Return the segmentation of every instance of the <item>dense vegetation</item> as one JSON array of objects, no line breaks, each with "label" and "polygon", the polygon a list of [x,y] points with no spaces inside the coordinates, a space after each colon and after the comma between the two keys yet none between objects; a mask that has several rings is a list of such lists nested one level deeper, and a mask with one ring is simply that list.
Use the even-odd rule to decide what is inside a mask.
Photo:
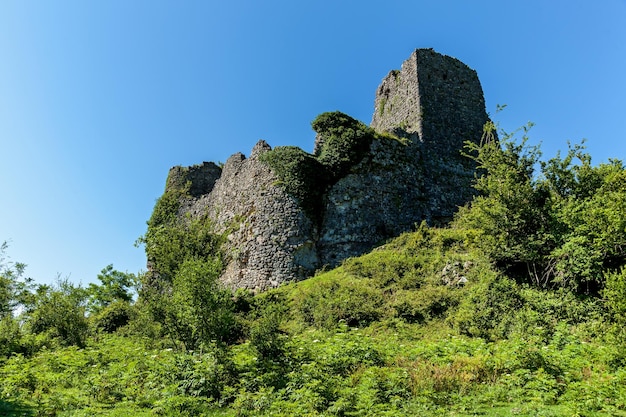
[{"label": "dense vegetation", "polygon": [[0,415],[83,416],[477,416],[575,416],[626,415],[626,189],[626,168],[619,160],[593,166],[583,147],[575,144],[562,156],[543,161],[538,148],[527,146],[526,129],[521,139],[501,133],[498,142],[487,134],[480,145],[468,143],[466,151],[484,174],[476,180],[477,197],[445,229],[422,225],[363,256],[347,260],[341,267],[259,295],[226,291],[216,282],[222,267],[219,236],[210,233],[208,220],[177,219],[178,195],[164,195],[158,203],[143,240],[150,261],[159,266],[160,276],[124,274],[109,266],[86,289],[61,280],[56,286],[36,285],[24,277],[25,266],[6,259],[6,244],[0,252]]},{"label": "dense vegetation", "polygon": [[311,218],[319,221],[321,217],[322,203],[322,196],[328,188],[349,173],[351,169],[365,157],[374,139],[384,137],[363,123],[339,111],[321,113],[311,123],[313,129],[317,134],[317,148],[312,156],[298,147],[290,146],[277,147],[272,150],[261,155],[261,161],[269,165],[279,178],[281,184],[288,193],[298,198],[303,208]]}]

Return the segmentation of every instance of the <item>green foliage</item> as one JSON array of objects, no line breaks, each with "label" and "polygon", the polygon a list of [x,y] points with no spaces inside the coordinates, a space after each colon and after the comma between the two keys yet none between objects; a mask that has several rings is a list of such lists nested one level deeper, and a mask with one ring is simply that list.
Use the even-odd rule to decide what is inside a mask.
[{"label": "green foliage", "polygon": [[5,251],[9,248],[7,242],[0,243],[0,319],[14,315],[15,310],[20,306],[24,306],[29,300],[29,295],[32,288],[32,279],[22,279],[26,266],[24,263],[16,263],[9,261]]},{"label": "green foliage", "polygon": [[18,320],[10,316],[6,316],[1,318],[0,319],[0,358],[7,357],[14,353],[24,353],[24,348],[22,344],[22,331]]},{"label": "green foliage", "polygon": [[[476,244],[508,274],[540,288],[560,286],[587,293],[596,293],[603,286],[603,274],[606,269],[614,269],[626,264],[626,189],[626,169],[618,160],[592,168],[590,156],[583,152],[583,145],[571,145],[565,158],[558,155],[546,162],[539,161],[539,148],[526,146],[528,129],[524,127],[524,135],[518,143],[512,135],[504,133],[501,141],[487,140],[480,144],[467,143],[468,152],[485,174],[477,178],[475,187],[480,193],[469,206],[462,208],[456,217],[454,227],[477,230]],[[535,175],[534,167],[541,166],[541,175]]]},{"label": "green foliage", "polygon": [[450,318],[454,326],[461,334],[495,340],[505,338],[508,334],[513,324],[513,315],[522,305],[522,301],[518,287],[515,282],[499,274],[493,273],[485,277],[479,282],[471,287],[461,302],[457,313]]},{"label": "green foliage", "polygon": [[211,352],[200,354],[181,354],[169,349],[151,349],[138,338],[112,336],[101,339],[97,345],[89,345],[83,349],[68,347],[42,351],[31,358],[18,355],[11,358],[0,367],[0,394],[2,398],[14,403],[23,404],[27,411],[32,410],[33,415],[127,416],[160,415],[174,416],[213,415],[227,415],[219,412],[216,402],[222,386],[233,383],[228,361]]},{"label": "green foliage", "polygon": [[365,157],[374,138],[379,137],[373,129],[343,113],[337,111],[320,114],[312,123],[313,129],[317,132],[321,146],[315,155],[311,155],[300,149],[292,146],[278,147],[261,155],[260,160],[269,165],[279,178],[281,185],[285,187],[286,191],[300,200],[301,205],[307,214],[315,220],[321,220],[322,197],[327,188],[349,173],[353,167]]},{"label": "green foliage", "polygon": [[65,346],[75,345],[81,347],[85,345],[89,329],[88,321],[85,316],[87,294],[83,288],[74,285],[66,280],[60,280],[56,286],[52,287],[45,285],[41,285],[37,288],[33,304],[27,309],[27,322],[31,332],[37,334],[44,334],[52,340],[56,341]]},{"label": "green foliage", "polygon": [[29,302],[32,283],[30,279],[21,279],[25,269],[25,265],[21,263],[14,263],[9,261],[6,252],[8,244],[4,241],[0,246],[0,360],[15,353],[25,353],[28,349],[24,344],[22,327],[19,318],[17,317],[19,306],[23,307]]},{"label": "green foliage", "polygon": [[424,287],[421,291],[401,290],[395,293],[392,304],[397,316],[410,323],[420,323],[439,318],[445,317],[449,310],[455,307],[459,304],[460,292],[453,288],[446,286],[438,286],[430,285]]},{"label": "green foliage", "polygon": [[549,195],[543,185],[539,184],[534,176],[534,169],[541,155],[538,147],[527,147],[529,125],[527,126],[521,141],[517,143],[512,135],[504,134],[500,141],[486,140],[482,143],[466,142],[468,153],[477,163],[478,169],[484,171],[484,175],[477,178],[475,188],[481,194],[472,201],[470,206],[462,208],[457,215],[455,227],[479,230],[480,235],[477,241],[488,256],[509,272],[522,271],[535,285],[544,286],[548,284],[550,279],[550,268],[546,263],[546,257],[554,247],[554,240],[551,228],[550,203]]},{"label": "green foliage", "polygon": [[347,273],[356,277],[370,279],[380,286],[386,286],[395,284],[402,288],[409,289],[416,289],[423,285],[426,274],[424,270],[426,261],[424,257],[416,256],[405,252],[382,250],[378,250],[360,257],[346,260],[343,265],[343,268]]},{"label": "green foliage", "polygon": [[337,111],[338,112],[328,112],[320,114],[312,123],[313,128],[321,138],[322,147],[316,156],[320,163],[329,169],[334,178],[338,179],[346,175],[352,167],[362,159],[368,151],[371,143],[375,136],[374,130],[345,114]]},{"label": "green foliage", "polygon": [[96,330],[108,333],[112,333],[128,325],[136,314],[135,308],[126,301],[119,300],[115,300],[99,311],[93,317],[89,317]]},{"label": "green foliage", "polygon": [[280,327],[284,313],[279,305],[274,305],[268,308],[265,308],[261,316],[251,325],[250,332],[250,343],[257,353],[257,357],[261,363],[270,362],[282,363],[285,357],[285,339]]},{"label": "green foliage", "polygon": [[171,285],[163,289],[147,289],[143,294],[153,315],[163,326],[165,332],[175,340],[181,342],[185,348],[194,350],[215,343],[221,344],[227,343],[237,337],[235,314],[231,291],[221,288],[217,280],[222,269],[222,265],[219,259],[195,259],[187,258],[179,267]]},{"label": "green foliage", "polygon": [[307,286],[302,286],[293,294],[294,300],[294,308],[305,323],[322,328],[334,329],[341,321],[351,326],[360,326],[367,325],[383,316],[384,312],[383,308],[384,300],[380,291],[372,287],[368,280],[355,280],[340,272],[333,272],[325,275],[313,278],[314,282]]},{"label": "green foliage", "polygon": [[[626,377],[620,345],[614,342],[599,299],[582,297],[567,289],[543,290],[516,282],[491,266],[490,259],[475,248],[476,230],[436,229],[422,225],[413,233],[408,233],[365,256],[349,260],[338,269],[261,294],[216,292],[213,285],[221,267],[217,260],[185,259],[157,304],[149,306],[144,293],[135,306],[137,312],[160,305],[170,321],[162,320],[161,326],[179,325],[168,335],[187,344],[187,349],[169,349],[167,340],[141,338],[129,332],[101,333],[87,339],[84,348],[57,346],[26,356],[14,354],[0,363],[0,396],[7,402],[52,415],[186,415],[253,416],[350,415],[371,416],[424,415],[619,415],[626,410]],[[604,295],[615,323],[622,312],[624,279],[622,270],[608,276]],[[249,331],[238,333],[238,339],[220,343],[219,329],[232,329],[232,320],[249,323]],[[102,309],[101,314],[116,306],[129,305],[119,300]]]},{"label": "green foliage", "polygon": [[[188,197],[189,183],[185,187],[166,190],[156,203],[151,216],[147,223],[148,227],[145,235],[138,239],[138,244],[144,244],[147,257],[152,270],[158,274],[158,280],[167,283],[171,283],[179,267],[184,260],[191,258],[200,258],[207,259],[221,256],[220,249],[223,238],[215,233],[211,222],[206,216],[195,219],[178,217],[181,201]],[[103,271],[103,278],[115,280],[116,273]],[[156,282],[146,282],[155,276],[144,276],[143,286],[156,285]],[[113,276],[107,277],[107,273]]]},{"label": "green foliage", "polygon": [[157,225],[149,228],[145,238],[146,252],[149,261],[152,265],[153,270],[157,272],[160,280],[170,283],[184,260],[193,258],[206,259],[221,257],[220,248],[222,241],[222,237],[215,234],[210,221],[206,217],[187,221],[181,220],[168,224]]},{"label": "green foliage", "polygon": [[606,274],[606,285],[603,292],[607,308],[613,321],[615,322],[617,331],[620,341],[626,342],[626,267],[622,267],[619,271],[610,272]]},{"label": "green foliage", "polygon": [[603,275],[607,269],[613,270],[626,264],[626,170],[621,162],[613,161],[609,164],[603,164],[593,168],[589,166],[589,161],[583,158],[583,164],[572,169],[575,182],[570,188],[575,189],[559,199],[559,209],[556,215],[563,227],[562,245],[553,251],[551,256],[555,263],[557,280],[564,285],[583,288],[588,291],[589,286],[596,289],[602,285]]},{"label": "green foliage", "polygon": [[114,269],[112,263],[102,270],[97,277],[101,284],[90,283],[87,289],[89,300],[89,310],[96,313],[115,302],[128,303],[132,302],[133,296],[131,290],[137,284],[138,279],[134,274],[121,272]]},{"label": "green foliage", "polygon": [[162,196],[157,200],[150,218],[147,223],[148,225],[148,233],[152,227],[153,228],[160,225],[167,225],[175,223],[178,219],[178,211],[180,207],[180,199],[187,195],[189,184],[184,187],[178,187],[170,190],[166,190]]},{"label": "green foliage", "polygon": [[[146,246],[146,252],[152,271],[142,277],[138,306],[145,311],[138,314],[137,319],[143,323],[149,333],[167,335],[175,345],[194,350],[216,343],[220,345],[236,340],[239,333],[237,321],[234,314],[234,304],[231,292],[221,287],[217,281],[223,269],[221,247],[223,237],[214,233],[212,224],[207,216],[195,219],[178,217],[178,211],[182,200],[187,197],[187,188],[174,188],[167,190],[157,202],[146,233],[140,240]],[[104,278],[124,278],[109,271]],[[136,325],[131,324],[131,328],[137,329]],[[157,323],[150,323],[150,317]]]},{"label": "green foliage", "polygon": [[413,233],[408,233],[366,255],[346,260],[341,267],[309,279],[292,290],[288,286],[281,290],[286,293],[293,309],[305,324],[332,330],[342,323],[352,326],[365,326],[380,320],[398,318],[409,323],[423,323],[447,317],[450,312],[455,310],[468,291],[465,287],[480,281],[482,276],[494,273],[488,259],[467,245],[469,234],[462,230],[432,229],[423,224]]}]

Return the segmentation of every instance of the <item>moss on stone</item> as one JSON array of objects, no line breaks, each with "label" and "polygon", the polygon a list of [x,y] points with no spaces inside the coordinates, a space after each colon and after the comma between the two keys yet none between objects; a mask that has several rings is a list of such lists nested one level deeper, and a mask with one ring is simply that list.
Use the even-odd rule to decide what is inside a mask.
[{"label": "moss on stone", "polygon": [[327,170],[316,158],[299,148],[294,146],[285,146],[283,147],[277,147],[260,155],[260,161],[266,163],[274,172],[278,176],[280,183],[289,194],[299,199],[302,207],[310,217],[317,219],[321,210],[322,196],[327,186],[329,177]]},{"label": "moss on stone", "polygon": [[320,145],[314,156],[297,147],[292,146],[278,147],[261,155],[259,160],[270,166],[279,179],[279,184],[283,186],[288,193],[299,199],[304,210],[313,220],[320,220],[322,214],[323,196],[327,189],[351,172],[355,166],[368,154],[372,141],[377,138],[401,140],[389,134],[383,135],[379,134],[363,123],[343,113],[337,111],[322,113],[312,121],[312,126],[318,135]]}]

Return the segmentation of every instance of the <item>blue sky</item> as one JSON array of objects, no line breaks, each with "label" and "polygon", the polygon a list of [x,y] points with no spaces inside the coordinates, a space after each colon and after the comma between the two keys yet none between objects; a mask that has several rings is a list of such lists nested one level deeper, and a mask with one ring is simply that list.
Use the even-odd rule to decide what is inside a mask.
[{"label": "blue sky", "polygon": [[161,195],[170,166],[224,160],[237,151],[247,154],[260,138],[274,145],[297,145],[310,152],[315,138],[309,123],[320,112],[340,110],[367,123],[371,121],[375,89],[388,71],[399,67],[415,48],[428,47],[461,60],[477,71],[485,93],[488,113],[494,114],[497,103],[509,106],[494,117],[508,131],[531,121],[536,124],[531,133],[533,143],[541,142],[546,158],[584,138],[595,163],[626,157],[626,0],[434,1],[261,1],[64,1],[3,0],[0,4],[0,242],[7,239],[12,260],[28,263],[27,275],[42,283],[54,282],[58,275],[83,284],[94,281],[99,271],[111,262],[120,271],[137,272],[145,268],[144,250],[132,244],[143,234],[155,200]]}]

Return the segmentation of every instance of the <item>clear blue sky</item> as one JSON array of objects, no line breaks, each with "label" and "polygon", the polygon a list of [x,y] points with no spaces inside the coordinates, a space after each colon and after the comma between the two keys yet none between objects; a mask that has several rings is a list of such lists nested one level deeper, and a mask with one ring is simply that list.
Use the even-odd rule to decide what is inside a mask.
[{"label": "clear blue sky", "polygon": [[224,160],[237,151],[247,154],[260,137],[273,145],[297,145],[310,152],[315,138],[309,123],[320,112],[338,110],[370,123],[375,90],[383,77],[406,59],[415,48],[428,47],[460,59],[478,72],[486,97],[487,109],[492,115],[498,103],[509,107],[495,118],[509,131],[529,121],[536,123],[531,135],[535,143],[541,141],[545,157],[585,137],[595,164],[613,158],[626,160],[626,0],[434,1],[273,1],[161,1],[157,0],[57,1],[3,0],[0,7],[0,241],[8,240],[11,259],[29,264],[26,273],[39,282],[53,282],[58,275],[83,284],[94,281],[99,271],[111,262],[118,270],[136,272],[146,268],[143,250],[132,245],[144,231],[156,198],[161,195],[169,167]]}]

